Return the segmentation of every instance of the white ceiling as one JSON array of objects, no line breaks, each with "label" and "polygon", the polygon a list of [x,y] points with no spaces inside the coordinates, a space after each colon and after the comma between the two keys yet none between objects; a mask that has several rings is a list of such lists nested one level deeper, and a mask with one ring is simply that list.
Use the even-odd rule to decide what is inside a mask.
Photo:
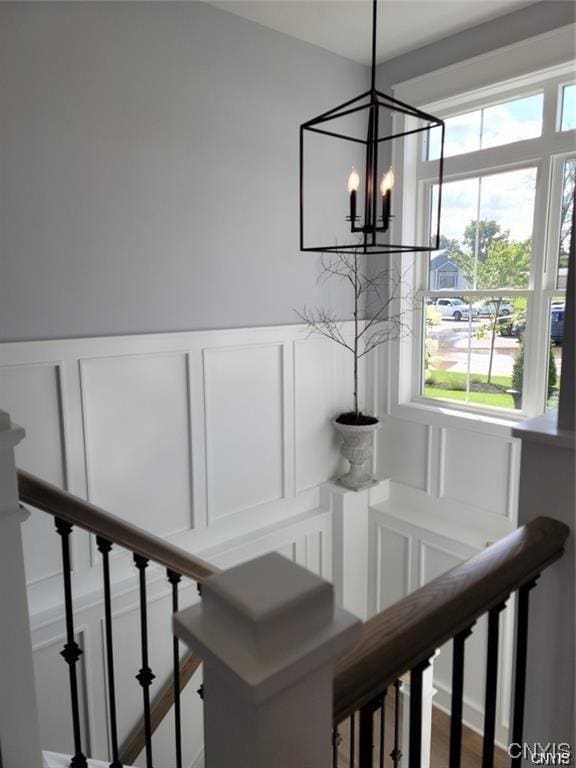
[{"label": "white ceiling", "polygon": [[[364,64],[370,64],[371,3],[364,0],[218,0],[210,4]],[[515,10],[534,3],[520,0],[379,0],[378,46],[377,57],[380,62]]]}]

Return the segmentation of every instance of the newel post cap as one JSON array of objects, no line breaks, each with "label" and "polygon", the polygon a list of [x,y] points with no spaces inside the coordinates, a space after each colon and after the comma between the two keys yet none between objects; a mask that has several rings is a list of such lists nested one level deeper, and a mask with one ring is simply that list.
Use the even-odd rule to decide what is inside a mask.
[{"label": "newel post cap", "polygon": [[335,606],[333,588],[331,584],[276,553],[270,553],[211,577],[202,584],[202,602],[177,614],[173,620],[175,633],[207,662],[214,662],[231,670],[238,681],[243,682],[255,700],[264,700],[318,668],[330,663],[359,637],[361,622],[352,614]]},{"label": "newel post cap", "polygon": [[13,447],[17,445],[25,436],[25,432],[23,428],[11,422],[10,416],[7,412],[0,409],[0,448]]},{"label": "newel post cap", "polygon": [[28,515],[20,510],[18,500],[17,479],[14,453],[14,449],[24,437],[25,433],[23,428],[11,422],[9,414],[4,411],[0,410],[0,521],[16,516],[22,523]]}]

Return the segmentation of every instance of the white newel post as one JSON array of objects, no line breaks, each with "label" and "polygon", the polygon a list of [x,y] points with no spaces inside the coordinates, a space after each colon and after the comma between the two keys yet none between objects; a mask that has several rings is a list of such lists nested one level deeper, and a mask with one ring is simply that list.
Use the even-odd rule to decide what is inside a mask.
[{"label": "white newel post", "polygon": [[175,633],[204,659],[205,768],[329,768],[331,759],[333,668],[335,659],[360,636],[360,622],[355,616],[335,606],[332,585],[274,552],[207,579],[202,587],[202,602],[174,616]]},{"label": "white newel post", "polygon": [[379,480],[373,487],[357,491],[350,490],[334,483],[326,483],[321,488],[321,506],[330,509],[332,513],[333,541],[333,578],[339,603],[364,620],[368,619],[373,612],[370,596],[370,587],[371,575],[369,569],[373,558],[369,548],[375,543],[370,541],[370,506],[388,498],[389,484],[387,480]]},{"label": "white newel post", "polygon": [[20,525],[28,516],[19,509],[14,449],[24,436],[24,429],[11,424],[8,413],[0,411],[0,671],[0,765],[4,768],[41,768],[41,756],[27,597]]}]

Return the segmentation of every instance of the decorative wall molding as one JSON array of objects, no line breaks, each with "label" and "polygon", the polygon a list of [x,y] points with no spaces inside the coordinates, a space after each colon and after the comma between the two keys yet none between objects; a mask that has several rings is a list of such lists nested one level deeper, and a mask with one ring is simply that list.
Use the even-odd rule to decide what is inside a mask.
[{"label": "decorative wall molding", "polygon": [[[375,613],[454,566],[477,553],[483,545],[472,545],[469,537],[465,539],[458,538],[459,529],[448,525],[429,525],[425,514],[401,507],[392,499],[372,506],[370,511],[372,536],[377,542],[374,567],[376,588],[371,600],[371,611]],[[466,647],[466,679],[464,695],[464,722],[473,729],[480,730],[483,724],[483,704],[485,657],[485,618],[478,622]],[[506,610],[501,618],[499,693],[497,739],[500,744],[507,743],[508,714],[511,688],[509,676],[506,672],[511,670],[510,658],[513,634],[512,610]],[[451,692],[451,644],[447,643],[434,663],[434,685],[438,691],[435,702],[443,710],[450,712]],[[392,556],[382,557],[383,542]],[[394,546],[398,540],[404,540],[404,546]],[[383,594],[382,585],[386,585],[387,597]]]},{"label": "decorative wall molding", "polygon": [[[329,510],[320,508],[319,486],[338,470],[341,456],[329,421],[349,405],[351,361],[335,344],[312,336],[300,325],[203,332],[0,344],[0,388],[2,405],[28,432],[17,455],[19,465],[223,567],[275,550],[329,579],[332,575],[332,524]],[[59,540],[51,517],[34,510],[23,527],[30,570],[28,589],[39,695],[49,702],[55,675],[67,702],[67,670],[60,656],[64,624]],[[74,562],[73,583],[76,627],[88,652],[82,656],[85,715],[93,757],[107,759],[108,741],[101,559],[92,536],[75,529],[71,542]],[[110,560],[116,633],[120,729],[125,734],[141,714],[141,690],[132,675],[139,651],[137,577],[130,554],[115,546]],[[152,666],[160,681],[167,675],[170,662],[170,590],[163,570],[152,566],[147,571],[149,612],[157,630],[150,635]],[[65,706],[55,709],[46,704],[41,711],[42,725],[55,739],[43,747],[67,752],[71,730]],[[188,581],[181,589],[182,605],[197,599],[194,585]],[[163,750],[169,739],[166,733],[158,736],[158,748]],[[190,754],[201,760],[201,741]]]},{"label": "decorative wall molding", "polygon": [[514,489],[517,485],[517,479],[514,475],[515,463],[514,458],[515,442],[513,438],[506,439],[489,435],[481,435],[466,429],[440,428],[439,432],[440,438],[438,464],[438,498],[459,503],[489,515],[500,515],[513,521],[515,513],[515,494]]},{"label": "decorative wall molding", "polygon": [[[0,376],[3,406],[27,429],[28,437],[19,450],[20,465],[125,518],[194,551],[317,507],[317,485],[331,478],[340,465],[340,454],[329,420],[348,405],[351,356],[323,338],[309,337],[301,325],[151,335],[9,343],[0,346]],[[35,514],[24,529],[32,587],[37,587],[39,603],[46,603],[46,592],[59,580],[59,551],[55,548],[47,562],[37,554],[39,541],[44,551],[51,538],[44,515]],[[74,563],[82,562],[80,579],[89,579],[86,570],[98,568],[99,560],[89,537],[74,536]]]}]

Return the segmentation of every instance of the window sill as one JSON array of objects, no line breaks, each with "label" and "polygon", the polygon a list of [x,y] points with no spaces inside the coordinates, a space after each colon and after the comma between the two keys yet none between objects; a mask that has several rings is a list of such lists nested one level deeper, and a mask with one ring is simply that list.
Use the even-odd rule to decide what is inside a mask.
[{"label": "window sill", "polygon": [[444,405],[432,404],[423,398],[419,400],[392,405],[390,409],[390,417],[397,418],[441,426],[451,426],[507,437],[511,437],[514,428],[528,417],[519,411],[509,418],[493,412],[481,413],[475,410],[455,407],[451,405]]}]

